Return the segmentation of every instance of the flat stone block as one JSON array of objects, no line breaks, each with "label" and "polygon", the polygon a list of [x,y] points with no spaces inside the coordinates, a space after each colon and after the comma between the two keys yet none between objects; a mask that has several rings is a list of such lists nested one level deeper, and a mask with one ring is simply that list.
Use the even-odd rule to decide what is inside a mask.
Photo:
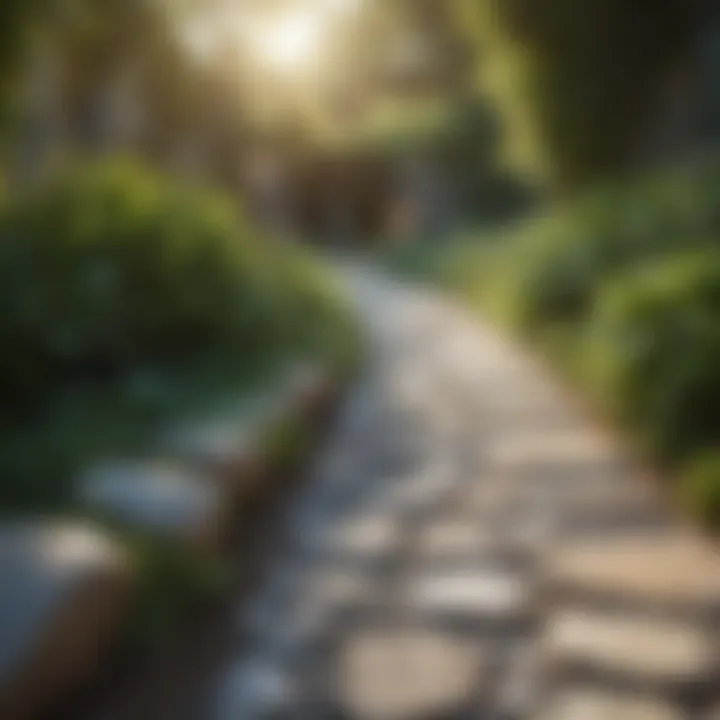
[{"label": "flat stone block", "polygon": [[283,708],[287,709],[294,695],[294,686],[287,672],[270,658],[260,655],[238,661],[227,670],[219,685],[217,693],[211,707],[210,716],[215,720],[266,720],[277,715]]},{"label": "flat stone block", "polygon": [[91,468],[80,480],[79,497],[88,507],[130,526],[162,535],[189,540],[202,546],[215,544],[221,534],[224,510],[221,491],[210,478],[179,465],[138,461],[117,461]]},{"label": "flat stone block", "polygon": [[131,573],[124,555],[110,540],[90,526],[66,523],[17,522],[0,525],[0,717],[16,720],[33,717],[50,708],[67,692],[91,678],[103,653],[116,637],[119,631],[131,581]]},{"label": "flat stone block", "polygon": [[608,439],[597,433],[590,431],[545,429],[539,427],[533,432],[508,432],[491,442],[488,449],[488,459],[496,467],[509,467],[531,463],[568,463],[577,464],[586,462],[590,464],[613,462],[620,464],[623,460]]},{"label": "flat stone block", "polygon": [[571,677],[591,680],[597,677],[654,692],[670,694],[687,691],[694,692],[712,687],[718,677],[718,659],[711,637],[689,624],[646,619],[642,617],[628,616],[617,617],[566,611],[550,621],[543,644],[543,655],[560,678],[569,673]]},{"label": "flat stone block", "polygon": [[532,717],[539,705],[543,690],[544,680],[537,645],[534,639],[528,639],[520,645],[511,649],[505,661],[505,670],[498,679],[496,687],[495,703],[498,713],[497,718],[517,720]]},{"label": "flat stone block", "polygon": [[409,609],[442,621],[487,625],[504,629],[511,629],[518,625],[523,625],[532,618],[528,582],[517,573],[471,568],[464,570],[452,568],[452,570],[421,573],[409,582],[406,592],[406,602]]},{"label": "flat stone block", "polygon": [[448,718],[467,708],[483,683],[484,662],[478,650],[462,639],[428,633],[420,629],[416,631],[387,629],[387,632],[370,632],[350,637],[343,646],[339,666],[339,685],[338,690],[341,711],[358,720],[415,720],[419,718]]},{"label": "flat stone block", "polygon": [[707,615],[720,620],[720,557],[715,549],[695,538],[680,534],[668,534],[667,536],[635,537],[617,537],[568,545],[547,556],[546,571],[549,587],[558,597],[569,596],[583,598],[626,602],[677,611]]},{"label": "flat stone block", "polygon": [[330,529],[326,536],[326,546],[328,551],[351,558],[364,559],[379,558],[394,550],[400,538],[400,534],[397,519],[390,514],[371,510],[367,513],[363,512],[354,517],[338,521],[335,527]]},{"label": "flat stone block", "polygon": [[685,716],[671,706],[659,700],[648,698],[620,697],[611,693],[604,694],[598,691],[575,690],[561,695],[553,702],[547,710],[536,715],[537,720],[685,720]]},{"label": "flat stone block", "polygon": [[429,524],[421,533],[417,547],[417,552],[421,558],[431,560],[462,558],[466,559],[479,556],[482,551],[491,541],[490,533],[475,523],[468,522],[460,519],[444,519]]},{"label": "flat stone block", "polygon": [[339,568],[335,569],[328,568],[314,571],[308,581],[305,592],[310,601],[324,607],[328,615],[354,608],[370,602],[375,598],[372,589],[372,574],[356,570]]}]

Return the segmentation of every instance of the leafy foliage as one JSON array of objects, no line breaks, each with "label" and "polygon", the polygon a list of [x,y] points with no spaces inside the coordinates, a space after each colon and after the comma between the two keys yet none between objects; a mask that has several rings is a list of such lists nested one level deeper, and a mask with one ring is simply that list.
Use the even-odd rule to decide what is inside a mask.
[{"label": "leafy foliage", "polygon": [[346,303],[323,267],[304,252],[264,237],[240,215],[233,204],[209,190],[173,182],[131,163],[116,161],[72,171],[23,200],[9,203],[0,214],[0,389],[2,395],[0,457],[0,511],[20,507],[45,508],[61,506],[67,499],[68,482],[79,465],[108,453],[144,451],[163,423],[221,398],[230,388],[237,393],[256,387],[292,357],[325,357],[329,363],[348,367],[358,352],[357,337]]},{"label": "leafy foliage", "polygon": [[716,528],[720,526],[720,455],[716,452],[703,455],[691,463],[684,473],[682,484],[682,492],[685,504],[689,510],[699,517],[708,525]]},{"label": "leafy foliage", "polygon": [[605,282],[616,274],[653,259],[671,256],[695,248],[713,247],[720,227],[720,214],[717,209],[717,164],[713,161],[636,181],[609,185],[521,224],[508,233],[498,234],[496,242],[465,245],[462,254],[455,252],[449,263],[451,273],[465,276],[468,284],[485,285],[489,295],[498,284],[503,286],[507,314],[527,332],[551,325],[586,321],[590,316]]},{"label": "leafy foliage", "polygon": [[264,312],[252,287],[253,250],[249,236],[236,230],[232,208],[201,192],[169,184],[130,166],[118,165],[77,171],[5,210],[0,221],[0,304],[3,309],[0,330],[3,348],[2,369],[3,395],[25,405],[42,396],[53,386],[75,377],[113,375],[140,363],[166,360],[200,346],[262,333]]},{"label": "leafy foliage", "polygon": [[27,51],[37,27],[54,7],[57,0],[35,0],[29,3],[25,0],[4,0],[0,5],[0,133],[4,134],[8,131],[14,112],[19,79],[27,56]]},{"label": "leafy foliage", "polygon": [[328,295],[304,256],[259,242],[258,232],[237,217],[234,207],[211,192],[169,181],[124,162],[76,170],[24,200],[8,207],[0,218],[0,339],[4,349],[0,379],[4,397],[13,400],[9,407],[29,409],[47,400],[48,394],[72,381],[118,377],[138,367],[169,363],[221,349],[256,356],[315,342],[314,332],[297,317],[322,316]]},{"label": "leafy foliage", "polygon": [[132,532],[125,527],[119,531],[131,551],[137,574],[141,580],[132,602],[129,614],[125,621],[125,650],[131,652],[152,652],[161,647],[183,622],[203,605],[222,595],[230,586],[231,573],[227,564],[219,559],[183,546],[176,541]]},{"label": "leafy foliage", "polygon": [[591,331],[595,375],[603,396],[610,398],[624,419],[634,427],[640,428],[646,442],[659,454],[669,459],[681,458],[720,439],[720,325],[720,252],[707,251],[656,262],[615,281],[603,292]]},{"label": "leafy foliage", "polygon": [[512,157],[527,170],[537,173],[566,189],[613,174],[636,155],[670,73],[688,50],[699,27],[703,3],[680,0],[663,0],[653,3],[652,10],[637,0],[595,0],[580,3],[569,0],[459,0],[465,21],[471,17],[481,52],[488,89],[499,102],[507,122]]}]

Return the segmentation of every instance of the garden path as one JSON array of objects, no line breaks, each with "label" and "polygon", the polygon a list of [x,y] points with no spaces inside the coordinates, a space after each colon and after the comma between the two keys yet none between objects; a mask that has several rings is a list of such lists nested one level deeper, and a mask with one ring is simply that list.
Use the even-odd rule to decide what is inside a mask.
[{"label": "garden path", "polygon": [[293,719],[420,720],[543,718],[549,720],[708,720],[720,718],[718,667],[720,612],[720,562],[712,549],[682,527],[614,441],[592,424],[571,397],[518,349],[443,298],[362,268],[345,270],[372,341],[367,368],[339,415],[337,427],[305,486],[288,506],[285,529],[257,593],[237,609],[235,648],[207,697],[201,717],[219,720]]}]

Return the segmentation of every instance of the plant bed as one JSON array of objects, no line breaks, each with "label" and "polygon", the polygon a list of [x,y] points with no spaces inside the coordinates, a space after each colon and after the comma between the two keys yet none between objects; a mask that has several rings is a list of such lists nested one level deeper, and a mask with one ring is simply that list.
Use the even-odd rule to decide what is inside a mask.
[{"label": "plant bed", "polygon": [[[76,170],[0,210],[0,340],[2,347],[0,390],[7,401],[0,410],[0,517],[88,517],[122,541],[136,573],[136,590],[118,655],[134,668],[144,655],[155,656],[198,609],[223,597],[232,579],[227,542],[248,505],[307,450],[316,426],[358,357],[358,335],[352,316],[326,268],[302,250],[275,243],[247,223],[234,205],[206,189],[186,186],[127,163],[110,163]],[[248,439],[252,457],[244,455],[244,417],[235,417],[237,434],[227,457],[211,436],[195,435],[195,448],[177,446],[177,431],[223,420],[228,402],[265,394],[270,388],[280,401]],[[313,395],[312,382],[289,384],[288,371],[300,357],[332,376],[329,393]],[[200,507],[198,536],[185,534],[185,522]],[[177,468],[158,479],[157,466]],[[88,479],[102,465],[101,479]]]},{"label": "plant bed", "polygon": [[[130,477],[129,490],[120,496],[119,508],[113,508],[117,494],[88,495],[89,512],[121,540],[134,568],[135,584],[119,642],[105,664],[99,681],[86,685],[60,705],[57,717],[95,715],[100,707],[112,717],[158,717],[157,705],[173,704],[180,693],[196,691],[208,666],[227,634],[222,633],[241,594],[251,585],[253,574],[261,569],[262,548],[272,539],[273,519],[303,475],[303,469],[320,440],[340,396],[346,378],[328,371],[311,373],[317,383],[311,389],[307,373],[291,373],[281,392],[270,392],[272,410],[245,416],[244,428],[237,428],[237,445],[224,447],[229,457],[253,457],[253,462],[219,462],[217,456],[177,454],[159,465],[146,460],[101,465],[101,481]],[[184,481],[203,471],[204,482],[222,486],[231,481],[235,488],[220,505],[224,523],[218,532],[200,537],[181,531],[176,522],[155,524],[152,510],[126,499],[144,481],[149,482],[159,466],[163,483],[170,467]],[[80,489],[96,476],[91,472],[80,477]],[[133,515],[139,506],[144,511],[138,520]],[[176,680],[178,672],[185,678],[179,686]],[[235,468],[230,479],[226,468]]]},{"label": "plant bed", "polygon": [[[147,627],[137,626],[128,638],[135,641],[121,647],[107,668],[103,682],[70,701],[58,717],[70,707],[76,718],[102,716],[119,720],[191,717],[197,710],[206,683],[234,640],[233,629],[237,606],[254,587],[264,568],[264,558],[281,528],[282,512],[288,499],[305,476],[305,468],[324,439],[324,432],[341,397],[342,385],[335,383],[317,396],[318,404],[305,404],[300,413],[296,405],[287,405],[287,415],[271,431],[259,433],[264,461],[253,467],[263,469],[249,482],[248,491],[235,509],[226,542],[210,557],[201,553],[203,566],[209,561],[220,583],[206,585],[189,606],[174,608],[168,606],[167,587],[157,587],[155,595],[150,586],[140,602],[150,603],[154,610],[140,609],[137,615],[145,623],[159,617],[164,627],[148,635]],[[168,554],[160,553],[161,562],[167,562]],[[173,557],[177,558],[178,545],[173,544]],[[168,625],[168,614],[176,616]]]}]

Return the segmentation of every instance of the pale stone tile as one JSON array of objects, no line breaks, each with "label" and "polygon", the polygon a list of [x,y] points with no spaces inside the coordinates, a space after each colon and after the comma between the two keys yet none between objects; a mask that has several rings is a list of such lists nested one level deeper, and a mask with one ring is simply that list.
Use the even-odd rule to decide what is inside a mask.
[{"label": "pale stone tile", "polygon": [[370,633],[352,637],[345,642],[340,661],[339,693],[342,709],[359,720],[413,720],[420,717],[440,717],[466,707],[482,680],[483,661],[480,653],[468,643],[454,638],[417,631],[394,631],[390,628],[387,633]]}]

